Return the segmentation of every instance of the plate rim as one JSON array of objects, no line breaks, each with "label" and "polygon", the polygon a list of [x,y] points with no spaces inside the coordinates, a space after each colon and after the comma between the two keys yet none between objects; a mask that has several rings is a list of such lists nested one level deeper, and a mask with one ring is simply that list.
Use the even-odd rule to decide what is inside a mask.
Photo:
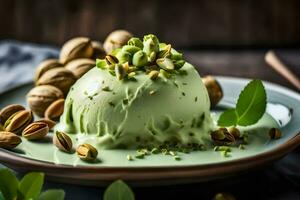
[{"label": "plate rim", "polygon": [[[200,165],[180,166],[126,166],[122,167],[102,166],[84,166],[60,165],[50,162],[37,160],[16,155],[9,151],[4,149],[0,149],[0,162],[10,168],[22,171],[30,171],[35,170],[44,171],[48,177],[66,177],[74,183],[84,184],[79,180],[94,181],[98,180],[107,181],[115,180],[116,177],[125,180],[141,180],[139,181],[151,180],[177,178],[193,178],[197,177],[203,180],[208,177],[225,175],[228,173],[237,172],[263,165],[273,160],[279,159],[296,148],[300,145],[300,131],[293,136],[293,137],[274,148],[252,156],[221,162],[204,164]],[[300,101],[300,94],[292,90],[280,85],[265,81],[262,81],[267,84],[269,89],[291,96]],[[228,81],[246,82],[252,79],[223,76],[214,76],[218,79]],[[5,93],[31,83],[27,83],[9,90],[1,93],[2,96]],[[76,177],[73,177],[74,173],[76,173]]]}]

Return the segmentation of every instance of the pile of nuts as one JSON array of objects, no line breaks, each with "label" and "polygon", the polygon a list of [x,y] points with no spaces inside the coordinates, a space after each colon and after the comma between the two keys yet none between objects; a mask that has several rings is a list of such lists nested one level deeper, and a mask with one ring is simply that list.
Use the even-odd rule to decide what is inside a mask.
[{"label": "pile of nuts", "polygon": [[[0,111],[0,148],[12,149],[19,145],[22,141],[22,137],[28,140],[43,140],[51,129],[52,130],[64,110],[64,100],[73,84],[88,71],[94,67],[96,58],[103,58],[113,50],[122,46],[132,37],[132,34],[124,30],[117,30],[108,35],[103,45],[97,41],[93,41],[89,38],[85,37],[76,37],[66,42],[62,47],[60,52],[59,59],[48,59],[39,64],[36,70],[34,79],[35,83],[35,87],[28,92],[27,96],[27,100],[30,110],[26,110],[22,105],[15,104],[7,106]],[[65,152],[71,153],[73,147],[71,138],[65,133],[57,131],[53,136],[53,144],[59,149]],[[96,159],[98,152],[92,145],[84,143],[78,146],[76,152],[81,159],[88,161],[92,161]],[[34,117],[33,113],[42,119],[34,121]]]}]

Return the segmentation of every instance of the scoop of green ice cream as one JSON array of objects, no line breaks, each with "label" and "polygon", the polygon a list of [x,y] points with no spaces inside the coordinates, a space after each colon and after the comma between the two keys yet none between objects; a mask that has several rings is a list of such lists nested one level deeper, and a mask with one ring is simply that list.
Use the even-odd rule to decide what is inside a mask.
[{"label": "scoop of green ice cream", "polygon": [[64,113],[61,119],[59,128],[69,133],[77,134],[79,141],[93,140],[97,144],[99,148],[107,149],[116,148],[135,148],[141,146],[158,146],[170,142],[175,142],[184,145],[188,145],[194,143],[205,143],[205,140],[209,140],[209,133],[213,125],[210,114],[210,103],[207,91],[198,73],[192,65],[187,63],[178,71],[183,73],[178,73],[170,78],[165,78],[161,73],[156,80],[151,80],[145,72],[137,72],[134,81],[125,79],[120,81],[110,74],[108,70],[103,70],[95,67],[87,73],[74,84],[69,93],[66,100]]}]

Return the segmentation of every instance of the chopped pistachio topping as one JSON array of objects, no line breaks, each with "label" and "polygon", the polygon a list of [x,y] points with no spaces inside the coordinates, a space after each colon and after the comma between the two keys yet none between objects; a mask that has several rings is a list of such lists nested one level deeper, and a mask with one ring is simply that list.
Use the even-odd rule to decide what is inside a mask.
[{"label": "chopped pistachio topping", "polygon": [[177,156],[172,157],[177,161],[181,160],[181,157]]},{"label": "chopped pistachio topping", "polygon": [[[140,71],[148,74],[147,68],[150,66],[156,70],[155,74],[152,73],[153,80],[157,78],[158,74],[160,73],[166,78],[170,78],[172,74],[184,74],[181,69],[185,63],[182,54],[173,49],[170,44],[160,43],[158,38],[154,34],[150,34],[145,36],[144,37],[142,42],[139,38],[134,37],[129,40],[127,44],[120,48],[114,50],[111,54],[107,55],[104,59],[97,59],[96,62],[97,67],[103,70],[107,70],[111,75],[116,76],[118,80],[122,80],[126,78],[131,79],[135,74],[133,76],[132,72]],[[122,68],[119,66],[123,66]]]},{"label": "chopped pistachio topping", "polygon": [[131,155],[127,155],[127,160],[129,161],[133,161],[134,159]]},{"label": "chopped pistachio topping", "polygon": [[148,93],[151,95],[154,95],[156,92],[152,90]]}]

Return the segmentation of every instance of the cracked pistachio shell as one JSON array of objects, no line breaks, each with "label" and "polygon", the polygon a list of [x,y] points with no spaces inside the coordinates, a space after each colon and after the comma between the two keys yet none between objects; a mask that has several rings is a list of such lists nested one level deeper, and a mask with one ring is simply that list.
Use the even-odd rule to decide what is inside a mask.
[{"label": "cracked pistachio shell", "polygon": [[210,76],[206,76],[202,78],[202,80],[204,84],[205,85],[208,92],[211,104],[211,107],[215,107],[219,102],[222,99],[223,95],[223,91],[220,85],[216,79],[214,77]]},{"label": "cracked pistachio shell", "polygon": [[95,59],[99,58],[102,59],[105,57],[106,53],[103,47],[103,44],[100,42],[96,41],[92,41],[91,44],[93,49],[93,53],[92,58]]},{"label": "cracked pistachio shell", "polygon": [[86,143],[79,145],[76,150],[77,154],[82,160],[89,161],[93,161],[97,158],[98,152],[96,148],[91,145],[87,143]]},{"label": "cracked pistachio shell", "polygon": [[49,130],[52,130],[56,124],[56,122],[52,120],[44,118],[34,121],[37,122],[42,122],[47,124],[49,128]]},{"label": "cracked pistachio shell", "polygon": [[64,110],[64,106],[65,100],[63,99],[59,99],[55,101],[51,104],[50,105],[46,110],[45,113],[45,118],[48,119],[55,121],[57,121],[61,115],[62,115]]},{"label": "cracked pistachio shell", "polygon": [[56,87],[60,89],[63,93],[66,96],[70,88],[75,82],[77,80],[74,74],[69,70],[65,68],[61,67],[62,68],[56,68],[49,70],[43,74],[40,78],[37,83],[37,85],[51,85]]},{"label": "cracked pistachio shell", "polygon": [[72,141],[70,137],[65,133],[63,132],[58,131],[54,134],[53,139],[53,143],[59,150],[69,153],[72,151]]},{"label": "cracked pistachio shell", "polygon": [[66,42],[63,46],[60,53],[59,60],[61,63],[65,64],[70,61],[74,59],[81,58],[91,58],[93,54],[93,49],[92,44],[90,39],[86,37],[76,37]]},{"label": "cracked pistachio shell", "polygon": [[47,59],[49,60],[45,60],[39,64],[35,72],[35,76],[34,78],[36,84],[38,80],[46,71],[47,71],[54,68],[63,67],[63,65],[56,59]]},{"label": "cracked pistachio shell", "polygon": [[11,117],[14,114],[22,110],[26,110],[25,109],[22,105],[16,104],[11,104],[13,105],[9,105],[1,109],[0,114],[0,123],[2,126],[2,130],[4,130],[4,127],[3,127],[7,119]]},{"label": "cracked pistachio shell", "polygon": [[50,104],[52,104],[55,100],[59,99],[64,98],[64,96],[61,90],[53,86],[49,85],[41,85],[43,86],[38,86],[31,89],[27,95],[27,102],[32,111],[37,115],[41,117],[43,117],[46,109],[48,108]]},{"label": "cracked pistachio shell", "polygon": [[86,58],[82,58],[80,59],[76,59],[69,62],[65,67],[67,69],[71,71],[76,77],[78,79],[95,66],[95,61],[91,59]]},{"label": "cracked pistachio shell", "polygon": [[48,133],[49,132],[49,128],[47,124],[43,122],[34,122],[30,124],[23,130],[22,135],[25,138],[29,140],[40,140],[44,138]]},{"label": "cracked pistachio shell", "polygon": [[279,129],[275,128],[271,128],[269,131],[269,135],[271,139],[277,139],[281,138],[282,134],[282,133]]},{"label": "cracked pistachio shell", "polygon": [[103,46],[106,52],[106,53],[110,53],[114,50],[121,47],[126,44],[130,40],[128,39],[132,38],[132,34],[129,32],[125,30],[118,30],[111,32],[107,37],[103,45]]},{"label": "cracked pistachio shell", "polygon": [[4,131],[0,131],[0,148],[11,149],[15,148],[17,146],[22,142],[21,138],[15,134],[11,132]]},{"label": "cracked pistachio shell", "polygon": [[18,134],[22,132],[25,127],[33,121],[33,116],[31,111],[27,110],[21,110],[14,114],[9,118],[6,121],[4,125],[4,127],[5,131],[12,132],[16,134]]}]

